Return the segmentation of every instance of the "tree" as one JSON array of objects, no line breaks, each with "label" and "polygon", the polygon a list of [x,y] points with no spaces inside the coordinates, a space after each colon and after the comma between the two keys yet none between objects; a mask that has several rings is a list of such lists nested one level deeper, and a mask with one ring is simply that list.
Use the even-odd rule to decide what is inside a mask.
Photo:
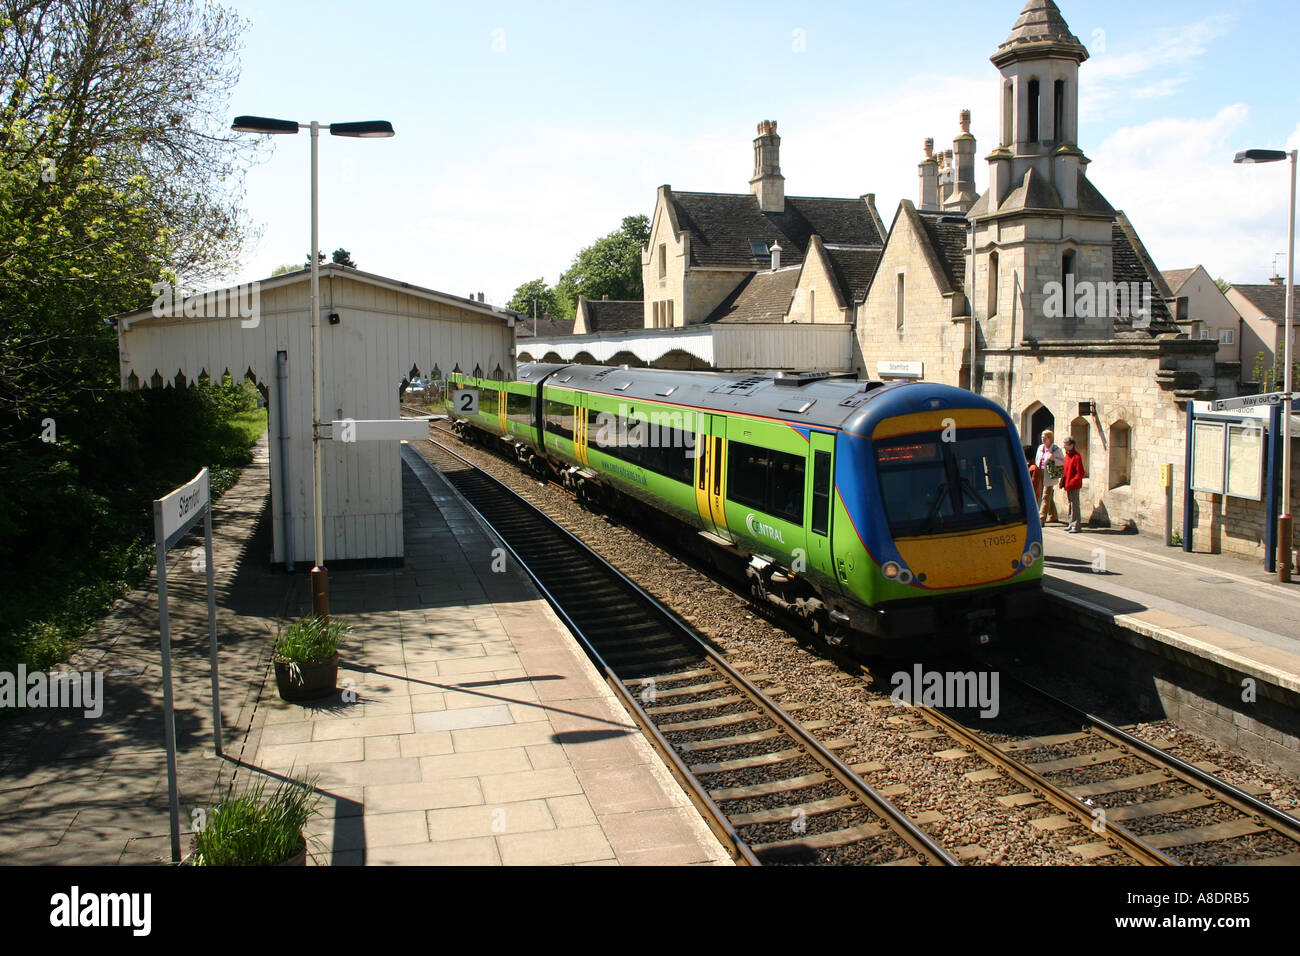
[{"label": "tree", "polygon": [[304,267],[294,263],[290,263],[288,264],[283,264],[278,266],[271,272],[271,276],[274,277],[296,271]]},{"label": "tree", "polygon": [[1221,277],[1214,280],[1216,285],[1222,293],[1226,294],[1231,284]]},{"label": "tree", "polygon": [[352,268],[357,268],[356,264],[349,253],[346,249],[340,248],[334,251],[332,255],[332,261],[337,264]]},{"label": "tree", "polygon": [[539,317],[553,318],[561,314],[554,290],[547,286],[543,278],[539,278],[521,284],[515,291],[506,308],[531,316],[535,314]]},{"label": "tree", "polygon": [[0,7],[0,340],[0,459],[30,429],[29,420],[70,411],[87,402],[89,392],[117,387],[116,333],[103,319],[148,302],[158,279],[188,286],[230,269],[247,232],[239,205],[242,162],[258,150],[228,131],[227,95],[237,79],[236,40],[243,24],[220,7],[184,0],[86,1],[12,0]]},{"label": "tree", "polygon": [[589,299],[598,299],[607,294],[611,299],[638,300],[643,296],[641,265],[641,248],[649,240],[650,221],[644,214],[625,217],[620,228],[580,251],[569,268],[560,278],[555,288],[557,306],[566,317],[574,315],[578,295],[584,295]]},{"label": "tree", "polygon": [[[311,268],[311,261],[310,254],[305,258],[303,266],[301,268]],[[325,256],[323,252],[317,252],[317,259],[318,263],[323,264],[325,261]]]}]

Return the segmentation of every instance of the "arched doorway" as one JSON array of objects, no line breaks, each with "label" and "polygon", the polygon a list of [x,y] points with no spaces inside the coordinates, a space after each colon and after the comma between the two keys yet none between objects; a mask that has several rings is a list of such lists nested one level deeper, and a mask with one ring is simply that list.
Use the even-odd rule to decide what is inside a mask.
[{"label": "arched doorway", "polygon": [[[1041,435],[1044,430],[1051,430],[1055,433],[1055,418],[1049,409],[1040,402],[1035,402],[1022,413],[1022,426],[1021,437],[1023,443],[1036,448],[1041,440]],[[1059,436],[1055,436],[1059,445]]]}]

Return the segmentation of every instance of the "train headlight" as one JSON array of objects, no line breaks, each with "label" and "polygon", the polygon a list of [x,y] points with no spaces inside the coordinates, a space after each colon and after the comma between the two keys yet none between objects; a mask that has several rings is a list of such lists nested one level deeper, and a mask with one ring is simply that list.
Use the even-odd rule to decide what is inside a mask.
[{"label": "train headlight", "polygon": [[889,561],[882,565],[882,572],[886,579],[896,581],[902,584],[908,584],[912,581],[913,577],[912,573],[906,568],[894,561]]},{"label": "train headlight", "polygon": [[1036,541],[1031,544],[1027,552],[1036,560],[1042,556],[1043,552],[1042,544]]}]

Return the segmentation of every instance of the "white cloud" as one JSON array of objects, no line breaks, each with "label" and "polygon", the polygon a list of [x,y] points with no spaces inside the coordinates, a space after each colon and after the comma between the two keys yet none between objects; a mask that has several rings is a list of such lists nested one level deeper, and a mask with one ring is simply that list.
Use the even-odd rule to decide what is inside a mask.
[{"label": "white cloud", "polygon": [[[1286,164],[1238,166],[1232,163],[1236,151],[1249,143],[1239,142],[1250,112],[1244,104],[1225,106],[1212,116],[1193,119],[1164,118],[1118,130],[1093,150],[1089,177],[1116,207],[1126,210],[1156,263],[1161,269],[1186,268],[1201,262],[1212,275],[1239,282],[1261,282],[1268,276],[1274,253],[1286,248],[1288,179]],[[1289,140],[1300,141],[1300,126]]]},{"label": "white cloud", "polygon": [[[1204,20],[1160,31],[1153,36],[1141,36],[1113,53],[1103,32],[1100,43],[1094,43],[1092,55],[1080,72],[1080,116],[1082,121],[1099,120],[1126,91],[1131,98],[1142,99],[1171,95],[1192,77],[1188,69],[1190,62],[1205,54],[1211,41],[1227,32],[1232,23],[1230,15],[1218,15]],[[1134,87],[1134,81],[1146,74],[1162,72],[1175,67],[1181,72],[1172,77],[1160,77],[1147,84]]]}]

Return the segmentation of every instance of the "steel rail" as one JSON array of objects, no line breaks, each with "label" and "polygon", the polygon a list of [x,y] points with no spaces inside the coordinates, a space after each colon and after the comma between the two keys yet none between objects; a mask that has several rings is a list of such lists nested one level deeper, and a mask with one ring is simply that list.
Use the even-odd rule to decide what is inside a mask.
[{"label": "steel rail", "polygon": [[[428,439],[428,443],[470,468],[542,520],[580,552],[635,595],[647,610],[667,623],[680,639],[686,641],[751,700],[772,722],[785,731],[825,767],[825,771],[853,795],[858,795],[890,830],[925,860],[950,865],[961,865],[941,845],[858,776],[830,750],[733,667],[686,622],[526,498],[439,441]],[[706,810],[706,820],[716,813],[721,821],[727,841],[744,849],[750,863],[760,863],[670,744],[654,726],[653,722],[584,632],[569,615],[558,598],[541,581],[539,577],[496,528],[462,493],[462,497],[478,517],[494,530],[552,607],[572,630],[633,715],[665,756],[679,781],[685,777],[688,794]]]}]

